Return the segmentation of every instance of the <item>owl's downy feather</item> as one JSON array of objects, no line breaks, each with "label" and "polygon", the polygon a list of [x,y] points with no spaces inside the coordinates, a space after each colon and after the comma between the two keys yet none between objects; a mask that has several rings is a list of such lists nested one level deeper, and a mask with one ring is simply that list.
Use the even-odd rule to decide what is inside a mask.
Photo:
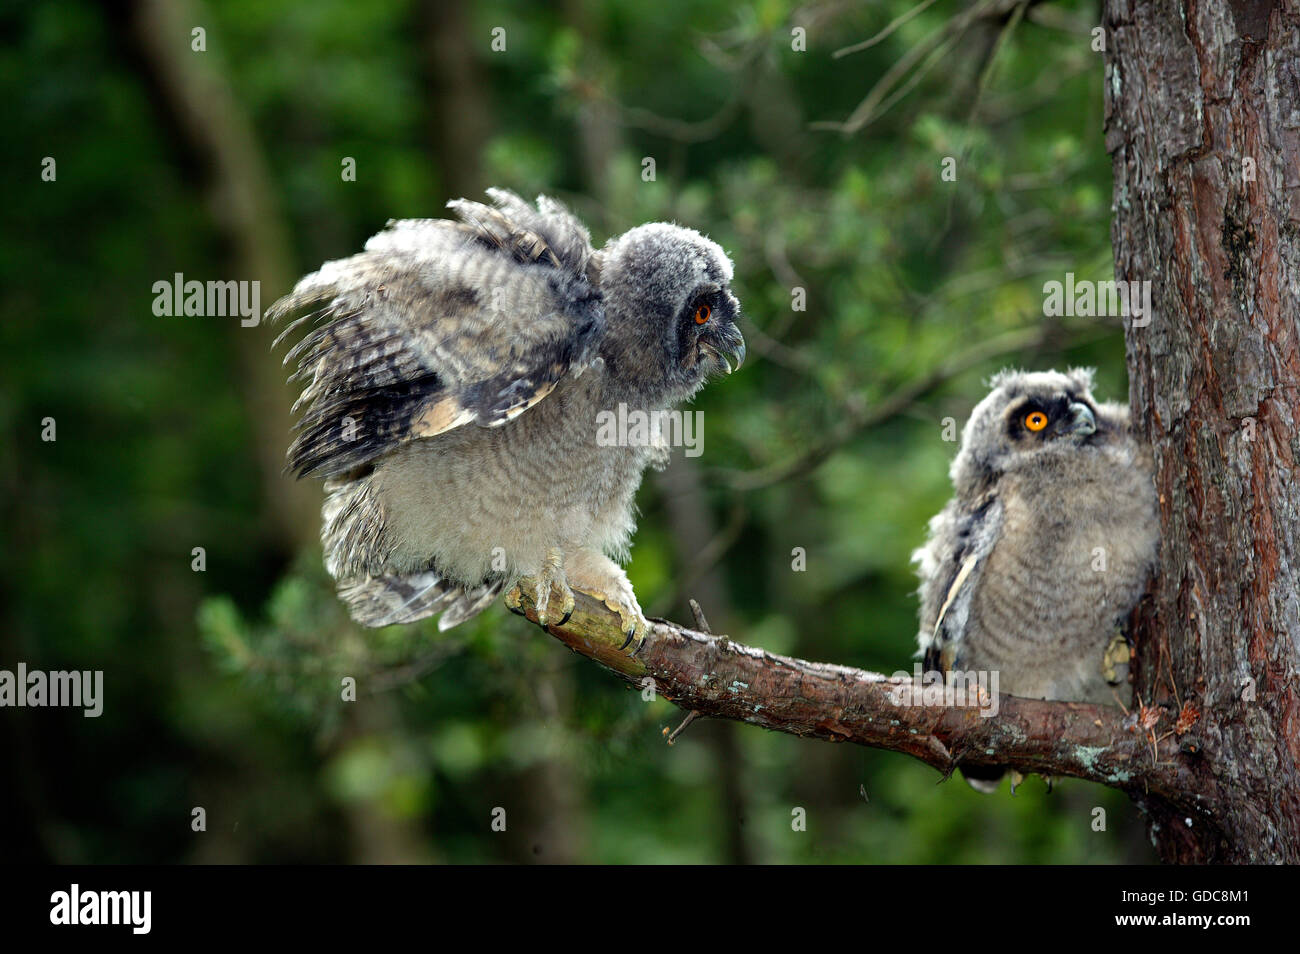
[{"label": "owl's downy feather", "polygon": [[498,209],[462,199],[450,204],[462,220],[397,220],[367,242],[364,253],[328,264],[305,278],[267,313],[274,320],[306,309],[307,314],[286,329],[281,339],[302,322],[319,322],[284,358],[299,365],[293,379],[307,382],[294,410],[306,408],[288,457],[291,470],[301,476],[329,477],[351,471],[403,441],[431,437],[467,424],[500,425],[545,397],[566,373],[580,373],[590,361],[604,320],[600,299],[586,275],[592,252],[587,231],[570,215],[552,204],[549,215],[534,211],[511,193],[494,192]]},{"label": "owl's downy feather", "polygon": [[[491,205],[461,199],[448,203],[457,219],[392,221],[355,256],[325,264],[268,311],[272,321],[297,315],[276,343],[306,325],[307,332],[286,357],[303,389],[294,409],[303,411],[287,460],[294,475],[327,478],[322,533],[326,565],[356,620],[370,627],[412,621],[440,612],[443,629],[482,611],[511,581],[540,572],[549,551],[625,552],[632,527],[632,496],[656,448],[597,446],[596,414],[620,399],[648,409],[668,406],[696,390],[727,353],[743,358],[743,343],[734,325],[736,303],[726,289],[731,264],[714,243],[678,226],[641,226],[596,252],[583,225],[558,202],[542,196],[534,206],[505,190],[489,190]],[[680,317],[701,294],[718,309],[718,320],[706,330]],[[580,566],[599,566],[612,585],[627,586],[617,566],[588,559]],[[642,283],[623,283],[633,264],[645,273]]]},{"label": "owl's downy feather", "polygon": [[[1131,436],[1127,407],[1094,401],[1091,371],[1002,373],[993,379],[991,392],[972,412],[951,470],[955,496],[931,522],[928,542],[913,555],[921,577],[919,643],[927,671],[997,673],[999,691],[1025,697],[1115,703],[1118,682],[1108,681],[1102,660],[1145,588],[1157,556],[1158,522],[1149,453]],[[968,777],[976,787],[995,786],[1001,770],[991,770],[983,779]]]}]

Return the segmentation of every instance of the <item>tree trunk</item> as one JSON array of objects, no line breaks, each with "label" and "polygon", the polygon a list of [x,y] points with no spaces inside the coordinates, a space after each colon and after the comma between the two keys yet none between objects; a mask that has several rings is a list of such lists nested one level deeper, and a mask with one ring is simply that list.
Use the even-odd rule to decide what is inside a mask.
[{"label": "tree trunk", "polygon": [[[137,65],[139,77],[184,163],[192,167],[202,181],[218,236],[228,250],[233,273],[219,277],[259,281],[262,303],[267,304],[291,287],[294,277],[287,226],[278,204],[265,158],[252,126],[223,73],[208,57],[191,52],[190,29],[204,21],[201,5],[179,0],[118,0],[108,5],[108,19]],[[286,560],[301,548],[319,545],[319,492],[307,483],[283,478],[284,449],[292,427],[291,407],[295,397],[279,358],[270,352],[271,334],[264,328],[228,324],[222,328],[234,337],[243,382],[241,388],[255,440],[268,533]]]},{"label": "tree trunk", "polygon": [[[683,456],[675,459],[667,470],[657,476],[657,486],[663,498],[681,573],[689,573],[699,555],[707,552],[717,533],[716,522],[709,508],[699,467],[694,459]],[[755,864],[754,848],[743,826],[751,810],[743,779],[744,761],[735,723],[722,721],[708,727],[702,735],[704,744],[708,745],[721,803],[716,823],[723,830],[725,863],[739,865]],[[710,608],[711,621],[728,632],[734,614],[722,576],[715,561],[687,584],[691,593]],[[686,602],[683,594],[676,602]]]},{"label": "tree trunk", "polygon": [[487,33],[476,35],[469,5],[462,0],[421,0],[417,8],[418,28],[421,39],[422,66],[426,87],[425,98],[429,147],[440,176],[441,191],[446,199],[465,197],[476,198],[490,182],[483,181],[483,149],[489,137],[492,123],[489,93],[477,52],[486,48],[490,38]]},{"label": "tree trunk", "polygon": [[1106,144],[1115,166],[1113,243],[1118,280],[1151,282],[1151,323],[1126,319],[1127,352],[1135,427],[1154,447],[1163,532],[1159,577],[1138,621],[1137,693],[1146,704],[1195,705],[1201,716],[1181,744],[1197,778],[1195,807],[1134,793],[1148,814],[1151,836],[1162,858],[1171,862],[1300,862],[1300,484],[1296,479],[1300,415],[1300,190],[1300,6],[1294,0],[1229,2],[1106,0]]}]

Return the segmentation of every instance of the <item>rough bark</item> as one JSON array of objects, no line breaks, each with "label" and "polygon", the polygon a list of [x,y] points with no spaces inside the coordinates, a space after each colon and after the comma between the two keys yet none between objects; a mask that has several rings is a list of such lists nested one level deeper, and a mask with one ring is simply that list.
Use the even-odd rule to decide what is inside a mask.
[{"label": "rough bark", "polygon": [[1138,624],[1137,692],[1147,703],[1195,704],[1202,714],[1194,731],[1201,753],[1188,768],[1203,798],[1190,814],[1184,801],[1140,796],[1158,852],[1170,862],[1300,862],[1300,696],[1300,484],[1296,479],[1300,415],[1300,271],[1300,9],[1295,2],[1109,2],[1106,6],[1106,136],[1114,167],[1114,243],[1117,279],[1151,282],[1154,319],[1145,327],[1125,321],[1132,402],[1137,429],[1154,445],[1163,531],[1159,579]]}]

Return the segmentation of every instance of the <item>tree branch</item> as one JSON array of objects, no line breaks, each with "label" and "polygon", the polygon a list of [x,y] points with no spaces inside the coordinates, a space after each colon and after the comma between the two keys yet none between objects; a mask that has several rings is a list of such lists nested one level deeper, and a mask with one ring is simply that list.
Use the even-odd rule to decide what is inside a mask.
[{"label": "tree branch", "polygon": [[[651,620],[648,635],[634,656],[619,648],[624,640],[615,614],[594,598],[576,592],[577,605],[568,623],[546,629],[554,638],[639,687],[649,687],[684,710],[706,716],[735,720],[802,737],[812,737],[905,753],[949,775],[959,765],[1003,765],[1025,773],[1081,778],[1128,791],[1161,797],[1203,817],[1195,805],[1214,790],[1215,780],[1200,769],[1200,743],[1180,745],[1172,732],[1142,726],[1113,707],[998,696],[996,714],[986,716],[975,706],[925,706],[899,701],[900,690],[912,681],[851,668],[781,656],[662,620]],[[523,615],[536,623],[535,609],[525,593]],[[1172,724],[1175,714],[1161,713]]]},{"label": "tree branch", "polygon": [[818,444],[791,460],[749,471],[718,468],[713,474],[735,491],[746,492],[764,488],[809,474],[859,434],[888,420],[952,378],[995,357],[1037,347],[1046,343],[1054,329],[1048,324],[1040,323],[999,335],[976,345],[897,389],[877,403],[868,406],[851,404],[841,410],[837,424]]}]

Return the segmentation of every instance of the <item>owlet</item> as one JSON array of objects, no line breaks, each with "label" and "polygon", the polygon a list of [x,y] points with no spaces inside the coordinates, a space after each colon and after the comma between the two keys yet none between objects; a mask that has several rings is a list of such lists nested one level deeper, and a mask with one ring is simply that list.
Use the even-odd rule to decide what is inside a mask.
[{"label": "owlet", "polygon": [[638,226],[594,251],[586,228],[558,202],[542,196],[533,207],[508,191],[490,190],[492,206],[460,199],[449,203],[459,220],[394,220],[356,256],[324,264],[269,310],[272,319],[300,311],[313,328],[288,354],[304,387],[296,408],[306,408],[288,457],[296,475],[326,478],[322,537],[326,564],[354,618],[369,627],[409,622],[438,613],[444,630],[482,611],[504,590],[513,609],[528,591],[543,625],[565,621],[575,606],[571,587],[593,595],[619,614],[628,644],[643,637],[646,623],[623,569],[634,525],[634,496],[646,467],[667,460],[661,430],[650,428],[657,440],[601,440],[602,414],[637,411],[656,416],[694,395],[713,372],[731,372],[745,358],[730,261],[719,246],[691,229],[660,223]]},{"label": "owlet", "polygon": [[[991,391],[972,411],[950,472],[956,495],[930,523],[929,541],[913,555],[921,577],[919,641],[926,671],[998,674],[999,691],[1022,697],[1114,703],[1127,673],[1127,648],[1117,637],[1145,588],[1156,561],[1159,528],[1150,454],[1131,436],[1126,406],[1097,402],[1092,395],[1092,371],[1073,370],[1066,373],[1005,371],[993,378]],[[975,787],[990,791],[1003,771],[972,768],[963,772]]]}]

